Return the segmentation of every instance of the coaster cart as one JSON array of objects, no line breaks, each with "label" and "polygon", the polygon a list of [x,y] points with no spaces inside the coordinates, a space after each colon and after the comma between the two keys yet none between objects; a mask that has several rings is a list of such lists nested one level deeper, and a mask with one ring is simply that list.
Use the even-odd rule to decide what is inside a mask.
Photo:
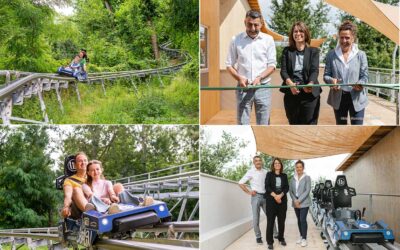
[{"label": "coaster cart", "polygon": [[[135,231],[136,228],[152,226],[165,222],[171,221],[171,215],[165,202],[155,200],[152,205],[146,206],[139,206],[139,200],[136,203],[134,199],[132,203],[118,204],[122,211],[114,214],[101,213],[94,210],[83,212],[81,218],[76,220],[71,218],[66,218],[59,223],[59,233],[62,243],[66,246],[71,246],[78,249],[78,244],[88,248],[92,250],[97,239],[104,237],[115,239],[123,239]],[[76,173],[74,162],[74,156],[69,156],[65,158],[64,167],[64,174],[56,179],[56,185],[57,189],[62,189],[64,181],[66,178]]]},{"label": "coaster cart", "polygon": [[321,209],[325,209],[322,224],[323,235],[326,239],[328,244],[326,249],[370,249],[363,247],[367,244],[377,244],[376,247],[381,247],[378,245],[389,243],[394,243],[394,236],[393,232],[383,220],[379,220],[373,223],[366,221],[364,218],[365,208],[363,211],[351,209],[352,205],[352,197],[357,195],[354,188],[348,186],[345,175],[338,175],[335,182],[335,186],[327,189],[327,182],[325,182],[325,187],[322,192]]}]

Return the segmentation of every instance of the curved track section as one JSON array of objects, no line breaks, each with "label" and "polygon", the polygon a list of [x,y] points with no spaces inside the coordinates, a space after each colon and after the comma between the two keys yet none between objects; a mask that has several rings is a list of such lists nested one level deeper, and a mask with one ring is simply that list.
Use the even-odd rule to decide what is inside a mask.
[{"label": "curved track section", "polygon": [[[79,102],[81,103],[81,99],[78,87],[78,83],[75,78],[62,76],[50,73],[43,73],[21,72],[10,70],[0,70],[0,76],[5,76],[7,83],[0,88],[0,117],[5,125],[11,124],[11,121],[16,121],[30,123],[51,123],[46,111],[46,105],[42,93],[46,91],[54,90],[56,92],[61,112],[64,112],[61,96],[61,89],[67,89],[71,85],[75,88],[76,94]],[[176,49],[169,48],[170,43],[165,43],[159,47],[171,58],[179,60],[179,63],[170,66],[153,69],[126,71],[93,73],[88,74],[87,84],[101,83],[104,95],[106,94],[105,85],[107,81],[110,82],[119,79],[130,79],[134,89],[137,91],[136,80],[149,76],[158,76],[172,74],[178,71],[192,59],[189,54]],[[15,105],[23,105],[24,100],[33,96],[38,96],[42,113],[43,120],[41,121],[12,116],[12,107]],[[11,81],[13,75],[15,80]]]}]

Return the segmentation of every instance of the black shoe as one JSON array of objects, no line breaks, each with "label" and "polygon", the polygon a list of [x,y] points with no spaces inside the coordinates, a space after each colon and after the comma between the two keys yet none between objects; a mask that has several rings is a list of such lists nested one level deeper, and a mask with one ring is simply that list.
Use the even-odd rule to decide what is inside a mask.
[{"label": "black shoe", "polygon": [[256,238],[256,240],[257,244],[262,245],[263,243],[261,236],[260,238]]},{"label": "black shoe", "polygon": [[271,244],[269,244],[268,247],[268,249],[273,249],[273,245]]},{"label": "black shoe", "polygon": [[286,240],[282,240],[281,242],[280,240],[280,243],[282,246],[286,246],[288,244],[284,241]]}]

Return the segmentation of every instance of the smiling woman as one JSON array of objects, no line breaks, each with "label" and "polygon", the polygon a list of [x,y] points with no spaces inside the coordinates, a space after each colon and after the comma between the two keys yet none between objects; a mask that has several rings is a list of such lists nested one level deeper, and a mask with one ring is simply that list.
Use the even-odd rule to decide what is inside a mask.
[{"label": "smiling woman", "polygon": [[[290,125],[317,125],[319,116],[321,87],[312,87],[313,84],[319,84],[318,80],[319,68],[319,48],[310,47],[311,35],[307,26],[302,22],[297,22],[292,25],[289,35],[289,46],[284,48],[281,61],[281,69],[280,74],[283,81],[282,86],[291,86],[291,88],[281,88],[280,91],[285,93],[284,100],[284,105],[287,119]],[[297,88],[296,85],[308,85],[311,87]]]}]

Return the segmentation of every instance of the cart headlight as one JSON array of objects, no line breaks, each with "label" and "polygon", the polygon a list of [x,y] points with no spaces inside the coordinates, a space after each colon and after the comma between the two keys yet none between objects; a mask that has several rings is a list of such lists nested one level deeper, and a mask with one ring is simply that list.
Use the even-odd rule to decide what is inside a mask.
[{"label": "cart headlight", "polygon": [[344,236],[348,236],[348,232],[346,231],[344,232],[343,233]]},{"label": "cart headlight", "polygon": [[166,208],[162,205],[161,206],[160,204],[159,209],[162,213],[165,209]]},{"label": "cart headlight", "polygon": [[391,235],[391,232],[390,231],[386,231],[386,235],[389,235],[387,236]]},{"label": "cart headlight", "polygon": [[104,219],[103,218],[101,222],[102,224],[102,225],[106,226],[108,224],[108,220],[109,219],[105,218]]}]

